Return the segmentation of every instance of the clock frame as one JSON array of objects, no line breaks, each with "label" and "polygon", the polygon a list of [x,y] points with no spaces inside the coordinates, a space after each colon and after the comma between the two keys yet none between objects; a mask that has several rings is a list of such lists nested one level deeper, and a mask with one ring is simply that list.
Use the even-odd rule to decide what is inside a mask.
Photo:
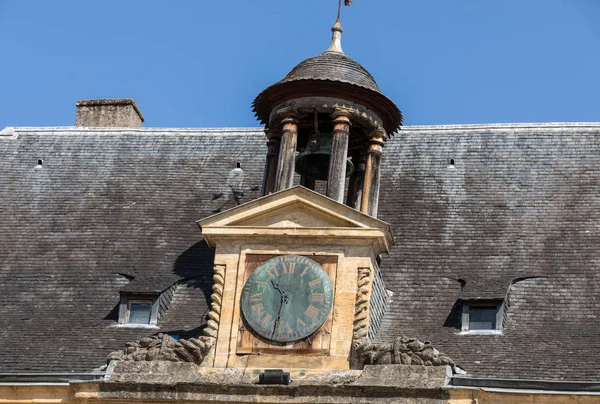
[{"label": "clock frame", "polygon": [[320,265],[308,257],[292,254],[272,258],[252,272],[243,287],[241,298],[241,306],[244,319],[254,333],[272,343],[290,343],[309,337],[319,329],[327,319],[332,308],[333,296],[333,288],[330,278]]},{"label": "clock frame", "polygon": [[[336,290],[332,289],[332,308],[329,312],[322,326],[317,331],[306,337],[295,341],[283,342],[274,341],[264,337],[253,331],[241,312],[239,318],[237,354],[277,353],[282,351],[306,354],[325,354],[329,351],[331,340],[331,330],[333,318],[333,307],[334,305],[333,296]],[[260,254],[248,254],[246,257],[246,263],[244,281],[244,286],[253,272],[268,261],[282,255]],[[305,255],[301,255],[314,261],[319,264],[330,280],[335,279],[338,257],[321,255],[315,256]]]}]

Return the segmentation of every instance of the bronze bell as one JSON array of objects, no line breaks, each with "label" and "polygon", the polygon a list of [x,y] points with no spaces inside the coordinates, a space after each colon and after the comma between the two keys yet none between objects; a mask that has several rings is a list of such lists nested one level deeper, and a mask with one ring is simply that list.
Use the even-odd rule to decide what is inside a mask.
[{"label": "bronze bell", "polygon": [[[309,139],[307,148],[296,157],[295,162],[295,171],[301,175],[315,180],[326,181],[328,178],[328,173],[331,153],[333,134],[329,133],[312,133]],[[354,171],[354,165],[349,157],[346,163],[346,177],[349,177]]]}]

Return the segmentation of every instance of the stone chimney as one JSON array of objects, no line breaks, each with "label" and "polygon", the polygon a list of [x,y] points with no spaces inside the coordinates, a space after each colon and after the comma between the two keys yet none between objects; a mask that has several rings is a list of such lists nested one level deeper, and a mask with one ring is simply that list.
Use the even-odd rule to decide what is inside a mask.
[{"label": "stone chimney", "polygon": [[141,127],[144,120],[143,116],[133,99],[129,98],[115,98],[113,99],[82,100],[76,103],[76,117],[75,126],[88,127],[121,127],[136,128]]}]

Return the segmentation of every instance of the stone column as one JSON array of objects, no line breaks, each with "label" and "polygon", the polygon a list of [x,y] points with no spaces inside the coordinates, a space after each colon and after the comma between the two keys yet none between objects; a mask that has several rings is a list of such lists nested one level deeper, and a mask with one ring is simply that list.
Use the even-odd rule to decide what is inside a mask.
[{"label": "stone column", "polygon": [[380,181],[380,165],[384,143],[387,135],[383,129],[378,129],[370,134],[367,155],[361,204],[361,212],[365,213],[373,217],[377,217],[378,204]]},{"label": "stone column", "polygon": [[275,191],[280,191],[292,187],[295,169],[295,154],[297,143],[297,138],[298,122],[295,115],[287,114],[281,122],[283,126],[282,132],[280,149],[278,159]]},{"label": "stone column", "polygon": [[334,119],[332,146],[329,167],[326,195],[330,198],[342,203],[344,202],[344,193],[346,173],[346,163],[348,152],[348,148],[350,128],[351,124],[349,111],[337,109],[331,114]]},{"label": "stone column", "polygon": [[262,194],[264,196],[273,193],[275,189],[275,185],[281,140],[281,134],[267,128],[265,129],[265,133],[268,139],[267,146],[267,154],[263,179]]}]

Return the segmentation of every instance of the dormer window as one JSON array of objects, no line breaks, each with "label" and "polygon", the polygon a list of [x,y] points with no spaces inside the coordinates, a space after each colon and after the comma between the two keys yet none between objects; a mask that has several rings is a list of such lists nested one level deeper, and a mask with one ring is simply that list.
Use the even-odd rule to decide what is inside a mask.
[{"label": "dormer window", "polygon": [[464,300],[462,308],[462,320],[461,331],[471,333],[501,333],[503,322],[503,300]]},{"label": "dormer window", "polygon": [[125,325],[150,325],[152,326],[157,324],[158,310],[158,296],[138,294],[122,294],[121,298],[119,314],[119,323]]},{"label": "dormer window", "polygon": [[126,323],[133,324],[150,324],[152,307],[152,300],[129,300],[127,304]]}]

